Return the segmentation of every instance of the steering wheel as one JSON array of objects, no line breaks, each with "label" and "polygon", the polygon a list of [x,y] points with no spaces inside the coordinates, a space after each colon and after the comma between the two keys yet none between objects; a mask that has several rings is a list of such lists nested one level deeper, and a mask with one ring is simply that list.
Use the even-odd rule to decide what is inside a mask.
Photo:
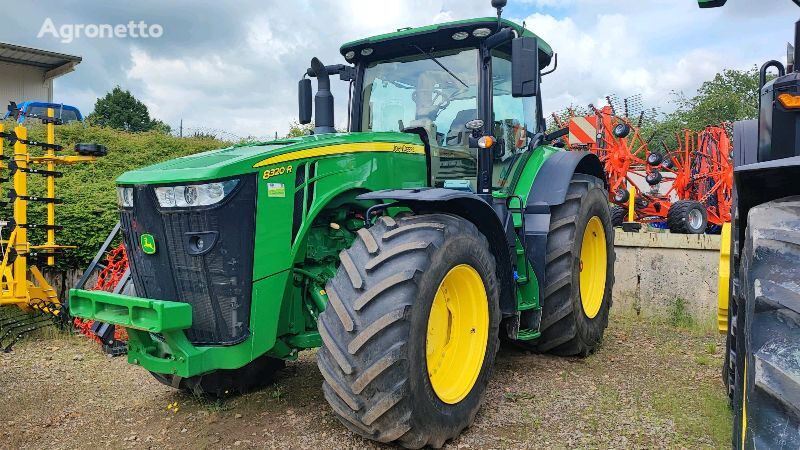
[{"label": "steering wheel", "polygon": [[[450,97],[441,89],[433,89],[432,91],[433,93],[430,106],[431,114],[435,117],[450,104]],[[412,94],[412,101],[417,102],[418,92],[414,91]]]},{"label": "steering wheel", "polygon": [[[436,107],[440,111],[446,108],[450,103],[450,98],[445,94],[443,90],[439,89],[435,89],[434,92],[432,102],[432,106]],[[437,104],[437,100],[440,102]]]}]

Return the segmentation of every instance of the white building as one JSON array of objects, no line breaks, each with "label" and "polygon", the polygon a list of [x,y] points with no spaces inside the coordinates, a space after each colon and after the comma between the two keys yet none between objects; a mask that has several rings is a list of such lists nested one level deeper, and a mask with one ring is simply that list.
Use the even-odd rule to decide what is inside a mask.
[{"label": "white building", "polygon": [[29,100],[54,102],[53,85],[53,79],[71,72],[83,60],[79,57],[5,43],[0,42],[0,118],[11,100],[18,103]]}]

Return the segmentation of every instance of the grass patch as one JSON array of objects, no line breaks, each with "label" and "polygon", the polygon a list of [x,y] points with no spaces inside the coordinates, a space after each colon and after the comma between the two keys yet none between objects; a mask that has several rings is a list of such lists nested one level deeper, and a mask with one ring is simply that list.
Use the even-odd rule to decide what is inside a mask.
[{"label": "grass patch", "polygon": [[730,444],[732,416],[724,391],[717,386],[704,383],[699,385],[695,389],[689,390],[685,386],[665,385],[663,390],[655,395],[653,399],[653,408],[658,414],[670,417],[674,423],[678,442],[690,448],[708,447],[717,448],[727,448]]},{"label": "grass patch", "polygon": [[717,322],[716,315],[712,315],[699,317],[692,315],[691,300],[677,297],[670,302],[668,307],[659,309],[653,306],[645,310],[637,311],[630,307],[615,307],[611,309],[610,321],[627,325],[643,326],[662,325],[689,331],[698,336],[717,333]]},{"label": "grass patch", "polygon": [[709,366],[713,363],[712,362],[711,358],[706,355],[699,355],[695,356],[695,363],[701,366]]},{"label": "grass patch", "polygon": [[270,398],[279,402],[285,401],[285,399],[286,391],[284,387],[280,385],[277,385],[269,394]]},{"label": "grass patch", "polygon": [[680,328],[685,328],[687,329],[694,328],[696,324],[694,319],[689,312],[687,307],[688,303],[686,300],[680,297],[676,297],[669,309],[668,317],[668,321],[670,325]]},{"label": "grass patch", "polygon": [[527,400],[534,400],[534,395],[529,393],[519,392],[504,392],[503,397],[508,401],[513,402],[517,402]]},{"label": "grass patch", "polygon": [[227,402],[223,399],[212,399],[214,400],[209,400],[202,402],[203,407],[210,412],[221,412],[231,410],[234,408],[229,402]]}]

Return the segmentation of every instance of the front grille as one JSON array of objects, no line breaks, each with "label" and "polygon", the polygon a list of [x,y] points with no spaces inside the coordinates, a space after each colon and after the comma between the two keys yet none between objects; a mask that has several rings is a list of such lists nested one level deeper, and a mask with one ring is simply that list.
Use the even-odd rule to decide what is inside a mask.
[{"label": "front grille", "polygon": [[[231,345],[243,341],[248,335],[251,296],[256,197],[256,180],[253,175],[241,179],[236,189],[220,204],[212,207],[175,209],[159,208],[152,186],[140,185],[134,187],[134,208],[122,210],[121,220],[125,242],[130,261],[132,276],[137,294],[146,298],[184,302],[192,305],[192,327],[185,331],[189,341],[197,345]],[[215,239],[212,248],[201,255],[193,250],[190,239],[201,234],[206,242]],[[145,254],[140,247],[140,235],[150,233],[156,242],[156,254]]]}]

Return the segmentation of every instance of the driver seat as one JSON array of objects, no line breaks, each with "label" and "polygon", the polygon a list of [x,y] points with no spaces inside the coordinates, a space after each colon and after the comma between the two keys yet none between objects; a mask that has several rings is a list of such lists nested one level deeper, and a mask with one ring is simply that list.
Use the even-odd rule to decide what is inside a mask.
[{"label": "driver seat", "polygon": [[444,143],[445,146],[468,146],[468,140],[469,132],[466,128],[466,123],[477,118],[477,109],[466,109],[458,112],[451,124]]}]

